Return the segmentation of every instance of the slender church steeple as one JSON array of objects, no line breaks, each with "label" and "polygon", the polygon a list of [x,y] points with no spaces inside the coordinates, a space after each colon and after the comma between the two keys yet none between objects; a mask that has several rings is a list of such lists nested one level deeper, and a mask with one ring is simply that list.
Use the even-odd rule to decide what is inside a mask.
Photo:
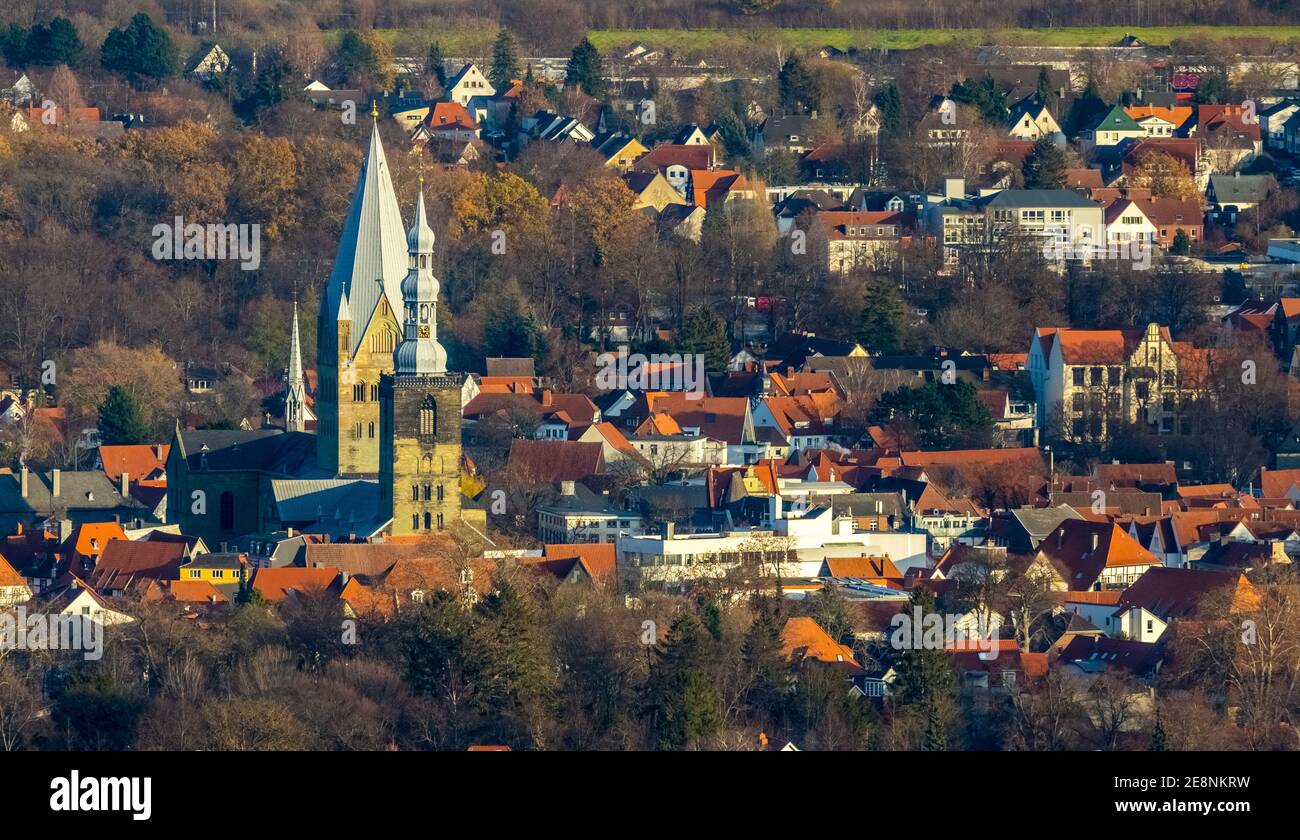
[{"label": "slender church steeple", "polygon": [[302,363],[297,301],[295,297],[293,308],[292,332],[289,365],[286,378],[287,386],[284,415],[286,431],[306,431],[306,405],[305,378]]},{"label": "slender church steeple", "polygon": [[423,191],[421,187],[412,226],[407,234],[408,256],[408,271],[400,286],[404,302],[404,339],[395,352],[395,371],[398,375],[407,374],[427,375],[446,373],[447,353],[437,339],[437,300],[440,284],[432,272],[434,233],[428,224]]}]

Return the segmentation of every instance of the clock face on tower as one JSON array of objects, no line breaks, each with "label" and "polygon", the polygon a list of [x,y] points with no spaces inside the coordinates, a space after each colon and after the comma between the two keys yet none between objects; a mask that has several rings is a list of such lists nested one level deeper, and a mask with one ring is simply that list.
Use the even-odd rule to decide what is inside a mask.
[{"label": "clock face on tower", "polygon": [[420,325],[418,328],[419,338],[426,339],[430,337],[430,327],[427,325]]}]

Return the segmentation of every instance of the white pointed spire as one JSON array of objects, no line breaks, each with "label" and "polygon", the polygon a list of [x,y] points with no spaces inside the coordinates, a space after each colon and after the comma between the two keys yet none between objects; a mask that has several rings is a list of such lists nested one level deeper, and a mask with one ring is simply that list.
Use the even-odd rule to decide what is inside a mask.
[{"label": "white pointed spire", "polygon": [[394,353],[396,373],[425,375],[445,373],[447,353],[437,339],[437,298],[440,285],[432,271],[434,235],[427,221],[423,191],[421,185],[414,221],[407,235],[408,249],[408,271],[400,286],[404,302],[404,338]]},{"label": "white pointed spire", "polygon": [[[332,272],[326,287],[324,302],[328,308],[325,323],[330,326],[339,321],[356,319],[360,326],[352,331],[348,354],[355,354],[364,335],[364,325],[369,322],[380,300],[386,297],[394,312],[401,312],[400,282],[406,271],[406,245],[400,212],[383,148],[376,117],[373,124],[367,156],[361,168],[353,198],[343,228]],[[333,336],[333,346],[337,346],[337,336]]]},{"label": "white pointed spire", "polygon": [[306,406],[305,379],[302,362],[297,305],[296,297],[293,306],[293,313],[290,358],[286,379],[287,383],[285,406],[285,426],[287,431],[305,431],[306,423]]}]

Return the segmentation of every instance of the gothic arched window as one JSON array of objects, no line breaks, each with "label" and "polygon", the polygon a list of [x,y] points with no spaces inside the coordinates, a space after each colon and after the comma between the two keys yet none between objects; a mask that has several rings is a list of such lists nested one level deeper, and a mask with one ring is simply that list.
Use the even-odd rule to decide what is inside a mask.
[{"label": "gothic arched window", "polygon": [[437,431],[436,404],[432,395],[427,395],[421,406],[419,414],[419,423],[420,435],[424,437],[432,437],[436,435]]}]

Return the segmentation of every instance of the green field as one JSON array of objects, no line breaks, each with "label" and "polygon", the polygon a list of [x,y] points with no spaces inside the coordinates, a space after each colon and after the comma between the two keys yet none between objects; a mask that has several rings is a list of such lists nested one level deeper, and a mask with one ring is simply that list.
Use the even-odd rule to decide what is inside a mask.
[{"label": "green field", "polygon": [[814,48],[830,45],[840,49],[910,49],[931,45],[956,44],[964,46],[994,45],[1015,46],[1113,46],[1126,34],[1133,34],[1150,45],[1166,46],[1175,40],[1190,37],[1227,38],[1267,38],[1275,41],[1300,42],[1300,26],[1239,26],[1205,27],[1183,26],[1148,28],[1111,27],[1086,27],[1051,29],[974,30],[968,29],[822,29],[800,28],[743,30],[736,29],[682,30],[657,29],[592,31],[589,35],[598,48],[604,49],[641,41],[659,48],[696,49],[725,48],[729,45],[782,44],[789,47]]},{"label": "green field", "polygon": [[[1167,46],[1174,40],[1192,37],[1216,39],[1251,38],[1300,43],[1300,26],[1232,26],[1212,27],[1182,26],[1146,28],[1112,27],[1075,27],[1071,28],[979,30],[971,29],[879,29],[809,28],[592,30],[587,34],[602,52],[640,41],[659,48],[724,52],[729,49],[774,44],[803,49],[833,46],[839,49],[911,49],[932,45],[956,44],[962,46],[998,45],[1011,46],[1113,46],[1126,34],[1133,34],[1152,46]],[[484,55],[490,51],[496,28],[487,24],[426,29],[380,30],[380,34],[406,53],[421,53],[427,44],[437,39],[447,56]],[[326,33],[326,42],[333,46],[340,33],[336,30]]]}]

